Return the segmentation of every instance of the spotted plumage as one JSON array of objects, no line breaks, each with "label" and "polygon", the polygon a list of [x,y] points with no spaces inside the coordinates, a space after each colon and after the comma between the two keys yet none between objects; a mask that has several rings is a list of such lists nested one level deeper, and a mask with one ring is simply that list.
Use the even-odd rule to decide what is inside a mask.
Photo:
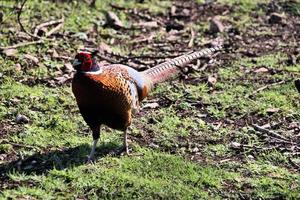
[{"label": "spotted plumage", "polygon": [[90,53],[86,52],[81,52],[76,55],[73,65],[77,72],[73,79],[72,86],[72,90],[75,96],[80,111],[84,119],[91,129],[93,133],[93,147],[89,157],[89,161],[93,159],[94,154],[97,142],[100,136],[100,125],[106,125],[114,129],[120,130],[124,132],[124,147],[128,155],[127,129],[130,125],[132,120],[132,114],[138,111],[142,100],[147,97],[149,93],[155,84],[162,82],[178,74],[183,66],[193,60],[221,49],[221,47],[207,49],[190,53],[167,61],[143,72],[139,72],[134,69],[124,65],[119,64],[99,66]]}]

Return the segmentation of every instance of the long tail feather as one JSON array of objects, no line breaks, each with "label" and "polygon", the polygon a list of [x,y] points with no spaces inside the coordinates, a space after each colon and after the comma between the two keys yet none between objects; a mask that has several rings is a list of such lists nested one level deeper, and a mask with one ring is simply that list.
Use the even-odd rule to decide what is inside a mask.
[{"label": "long tail feather", "polygon": [[143,73],[146,77],[150,79],[153,84],[154,84],[165,81],[180,73],[182,67],[196,59],[197,59],[206,55],[212,54],[213,52],[218,51],[222,49],[222,46],[216,46],[218,47],[209,48],[183,55],[170,60],[160,64],[150,69],[144,71]]}]

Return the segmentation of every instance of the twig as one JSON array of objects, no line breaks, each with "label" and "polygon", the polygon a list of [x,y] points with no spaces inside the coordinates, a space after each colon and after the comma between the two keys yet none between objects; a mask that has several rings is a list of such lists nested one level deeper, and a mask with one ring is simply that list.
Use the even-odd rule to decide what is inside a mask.
[{"label": "twig", "polygon": [[21,22],[21,19],[20,19],[22,12],[24,6],[27,1],[28,0],[24,0],[23,3],[22,3],[20,8],[18,12],[17,19],[18,23],[20,26],[22,31],[26,33],[28,35],[34,38],[36,38],[40,39],[40,37],[36,36],[35,35],[31,33],[26,30]]},{"label": "twig", "polygon": [[291,80],[282,80],[284,81],[277,82],[267,85],[264,86],[259,88],[256,90],[251,93],[253,94],[250,94],[246,95],[246,99],[247,98],[250,96],[252,96],[262,91],[271,87],[283,84],[288,82]]},{"label": "twig", "polygon": [[62,22],[48,32],[46,33],[45,37],[47,37],[51,35],[62,27],[63,27],[63,24],[64,18],[60,19],[62,20]]},{"label": "twig", "polygon": [[23,147],[33,149],[38,149],[38,147],[36,147],[28,145],[21,144],[8,141],[9,140],[2,140],[2,142],[0,143],[4,144],[2,143],[10,144],[17,147]]},{"label": "twig", "polygon": [[[60,20],[48,22],[41,24],[40,25],[36,27],[34,34],[31,33],[27,31],[21,22],[21,17],[22,11],[24,7],[25,3],[26,5],[27,0],[24,0],[18,12],[17,19],[18,23],[20,26],[22,31],[26,33],[28,35],[36,39],[42,39],[42,38],[36,35],[38,30],[43,27],[59,23],[58,25],[45,34],[45,37],[52,35],[55,32],[63,26],[64,18],[60,19]],[[45,38],[43,38],[43,39],[47,39]]]},{"label": "twig", "polygon": [[[34,33],[35,36],[37,36],[38,31],[42,28],[48,26],[59,24],[62,24],[64,22],[64,18],[62,18],[58,20],[55,20],[43,23],[37,26],[36,27]],[[50,35],[54,32],[52,28],[51,32],[52,32]],[[49,30],[48,35],[45,36],[48,36],[50,31]]]},{"label": "twig", "polygon": [[277,143],[283,143],[293,145],[297,145],[297,143],[288,141],[281,139],[273,137],[274,141],[272,142]]},{"label": "twig", "polygon": [[194,43],[195,36],[195,32],[193,28],[191,28],[191,36],[190,40],[188,44],[188,48],[189,46],[190,48],[193,47]]},{"label": "twig", "polygon": [[39,44],[44,42],[45,41],[41,39],[41,40],[34,41],[30,42],[25,42],[16,44],[11,46],[1,47],[0,46],[0,50],[12,49],[24,46],[35,44]]},{"label": "twig", "polygon": [[269,130],[257,125],[258,124],[254,124],[252,125],[254,129],[258,131],[274,137],[277,138],[287,141],[289,141],[288,139],[277,133]]}]

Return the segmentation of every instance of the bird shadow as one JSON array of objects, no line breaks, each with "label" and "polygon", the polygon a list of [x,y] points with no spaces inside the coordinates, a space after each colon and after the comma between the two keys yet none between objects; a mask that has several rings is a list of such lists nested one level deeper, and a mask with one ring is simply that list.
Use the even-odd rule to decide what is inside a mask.
[{"label": "bird shadow", "polygon": [[[0,165],[0,179],[6,179],[9,173],[13,171],[21,172],[28,175],[33,174],[37,174],[37,175],[49,173],[48,172],[53,169],[61,170],[82,165],[87,164],[87,156],[90,150],[91,150],[91,146],[87,144],[83,144],[78,146],[69,148],[65,148],[61,150],[52,150],[36,153],[27,157],[9,162]],[[97,147],[95,155],[95,161],[96,161],[107,155],[112,155],[115,150],[119,148],[118,144],[112,143],[105,143]]]}]

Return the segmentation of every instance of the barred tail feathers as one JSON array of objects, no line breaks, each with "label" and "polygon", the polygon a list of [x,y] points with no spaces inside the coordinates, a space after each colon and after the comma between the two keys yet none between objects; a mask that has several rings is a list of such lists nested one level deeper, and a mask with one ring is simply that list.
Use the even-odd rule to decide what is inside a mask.
[{"label": "barred tail feathers", "polygon": [[205,49],[180,56],[160,64],[150,69],[144,71],[143,73],[146,77],[150,79],[153,84],[154,84],[165,81],[180,73],[182,67],[196,59],[197,59],[204,56],[204,55],[208,55],[216,51],[222,50],[222,46],[217,46],[212,48],[207,48]]}]

